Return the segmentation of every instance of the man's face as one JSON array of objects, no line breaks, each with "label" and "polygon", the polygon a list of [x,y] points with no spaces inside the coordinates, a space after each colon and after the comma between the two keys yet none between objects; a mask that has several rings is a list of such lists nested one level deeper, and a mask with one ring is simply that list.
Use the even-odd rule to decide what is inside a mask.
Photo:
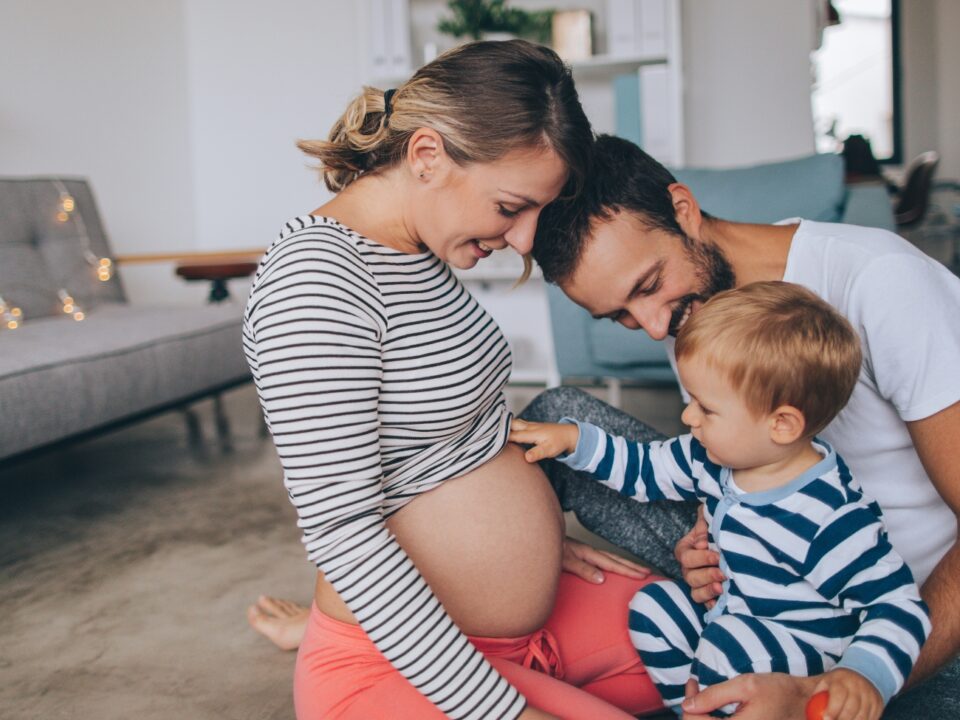
[{"label": "man's face", "polygon": [[661,340],[669,334],[674,336],[689,316],[714,294],[734,287],[735,279],[729,262],[716,246],[688,238],[684,240],[663,230],[649,227],[634,214],[626,211],[617,213],[610,221],[595,222],[575,272],[559,286],[572,300],[586,309],[596,318],[610,318],[630,329],[644,329],[653,339]]}]

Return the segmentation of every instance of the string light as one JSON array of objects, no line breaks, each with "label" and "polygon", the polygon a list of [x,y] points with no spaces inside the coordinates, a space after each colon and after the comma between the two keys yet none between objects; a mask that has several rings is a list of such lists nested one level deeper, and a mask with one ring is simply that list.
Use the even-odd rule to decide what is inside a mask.
[{"label": "string light", "polygon": [[2,318],[3,327],[12,330],[19,328],[22,322],[22,312],[19,307],[11,306],[0,295],[0,315]]},{"label": "string light", "polygon": [[58,290],[58,296],[62,303],[63,312],[73,316],[75,321],[82,321],[86,316],[66,289],[62,288]]},{"label": "string light", "polygon": [[59,223],[67,223],[72,219],[77,227],[83,247],[83,255],[87,263],[95,269],[98,279],[102,282],[108,282],[113,276],[113,264],[110,258],[99,258],[90,247],[90,241],[81,212],[76,212],[77,208],[75,199],[67,190],[63,183],[57,179],[52,179],[59,194],[59,203],[56,218]]}]

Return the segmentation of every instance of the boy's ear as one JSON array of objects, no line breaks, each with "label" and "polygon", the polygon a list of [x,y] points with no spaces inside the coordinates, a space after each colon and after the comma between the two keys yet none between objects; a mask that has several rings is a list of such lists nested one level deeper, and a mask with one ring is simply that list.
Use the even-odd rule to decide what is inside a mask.
[{"label": "boy's ear", "polygon": [[784,405],[775,409],[769,416],[770,437],[773,442],[782,445],[790,444],[801,438],[806,426],[804,415],[799,409],[788,405]]}]

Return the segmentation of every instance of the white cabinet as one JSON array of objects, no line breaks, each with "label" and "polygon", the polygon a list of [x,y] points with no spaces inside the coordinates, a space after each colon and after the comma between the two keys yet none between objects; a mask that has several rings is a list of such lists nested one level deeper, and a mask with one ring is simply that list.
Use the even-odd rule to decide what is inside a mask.
[{"label": "white cabinet", "polygon": [[368,50],[368,77],[372,79],[397,77],[405,78],[412,74],[414,67],[411,50],[410,19],[410,0],[367,0]]},{"label": "white cabinet", "polygon": [[[680,0],[513,0],[513,6],[528,9],[590,9],[594,22],[594,44],[598,55],[571,63],[581,100],[597,132],[615,132],[635,141],[668,166],[683,165],[682,78],[680,36]],[[475,269],[457,274],[502,327],[514,351],[513,383],[558,384],[545,284],[537,271],[523,287],[512,287],[522,271],[522,260],[511,252],[502,251],[479,263]],[[407,79],[427,53],[455,45],[455,39],[439,35],[435,29],[439,17],[450,14],[443,0],[368,0],[369,83],[382,88],[393,87]]]}]

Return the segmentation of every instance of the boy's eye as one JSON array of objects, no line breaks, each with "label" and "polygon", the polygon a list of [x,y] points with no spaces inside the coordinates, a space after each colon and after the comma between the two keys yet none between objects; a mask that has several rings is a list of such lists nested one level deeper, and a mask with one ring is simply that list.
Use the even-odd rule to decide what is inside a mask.
[{"label": "boy's eye", "polygon": [[498,212],[503,216],[509,218],[515,217],[519,214],[518,211],[513,211],[508,209],[504,206],[502,204],[498,204]]}]

